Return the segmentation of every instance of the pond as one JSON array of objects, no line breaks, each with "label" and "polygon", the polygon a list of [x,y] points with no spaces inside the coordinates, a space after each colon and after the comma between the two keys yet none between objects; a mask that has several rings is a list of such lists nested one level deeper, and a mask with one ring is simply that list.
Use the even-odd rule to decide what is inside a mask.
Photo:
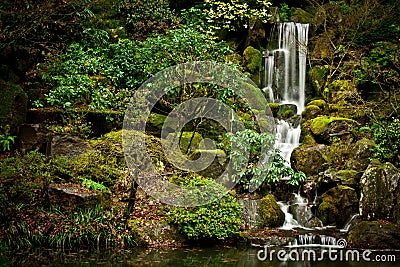
[{"label": "pond", "polygon": [[[265,254],[259,252],[261,248],[214,247],[207,247],[205,248],[183,248],[164,250],[139,249],[127,250],[110,250],[112,249],[91,251],[85,250],[76,251],[70,250],[61,250],[39,249],[21,252],[6,252],[0,258],[0,266],[265,266],[276,267],[281,266],[298,267],[302,266],[319,267],[350,266],[354,267],[377,266],[381,267],[398,266],[400,255],[400,251],[372,251],[368,256],[371,261],[367,262],[360,257],[360,261],[351,260],[351,256],[347,262],[344,256],[342,262],[338,253],[337,261],[330,260],[327,253],[321,260],[321,250],[319,249],[317,253],[317,257],[315,261],[296,261],[288,259],[286,262],[277,259],[276,252],[273,256],[273,260],[267,259],[263,261],[257,258]],[[375,261],[377,255],[386,260],[386,262],[379,262]],[[276,251],[285,248],[280,248],[274,247]],[[296,253],[291,250],[293,258]],[[302,250],[296,250],[301,255]],[[287,248],[286,253],[290,252]]]}]

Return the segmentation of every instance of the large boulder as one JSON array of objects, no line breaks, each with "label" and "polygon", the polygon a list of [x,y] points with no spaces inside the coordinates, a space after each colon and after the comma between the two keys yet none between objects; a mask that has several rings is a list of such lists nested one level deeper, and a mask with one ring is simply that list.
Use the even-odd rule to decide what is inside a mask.
[{"label": "large boulder", "polygon": [[323,166],[326,162],[325,154],[327,150],[327,146],[322,144],[317,145],[303,145],[298,147],[293,150],[291,157],[291,162],[292,166],[296,171],[300,171],[304,172],[307,176],[311,176],[316,175],[323,170],[324,166]]},{"label": "large boulder", "polygon": [[378,162],[372,162],[364,173],[360,180],[361,191],[360,208],[363,219],[370,220],[376,220],[381,219],[396,222],[400,222],[400,171],[389,162],[381,164]]},{"label": "large boulder", "polygon": [[337,184],[349,186],[354,188],[357,187],[361,177],[362,173],[355,170],[337,170],[329,168],[331,169],[329,169],[325,171],[324,172],[321,179],[320,178],[320,183],[327,184]]},{"label": "large boulder", "polygon": [[349,244],[352,248],[363,249],[400,249],[400,225],[396,224],[389,223],[384,221],[361,221],[355,225],[350,231],[348,237]]},{"label": "large boulder", "polygon": [[322,201],[318,208],[318,217],[320,218],[324,225],[335,225],[339,228],[343,227],[348,219],[354,214],[358,212],[358,200],[356,191],[352,188],[345,186],[339,185],[335,187],[330,189],[321,196]]},{"label": "large boulder", "polygon": [[329,144],[332,142],[332,138],[335,137],[342,139],[349,138],[357,122],[353,120],[347,118],[335,117],[321,116],[316,118],[315,118],[310,121],[310,129],[316,140],[320,142],[320,143]]},{"label": "large boulder", "polygon": [[359,140],[358,140],[355,145],[354,153],[353,158],[348,161],[347,166],[350,170],[351,169],[358,171],[364,171],[368,166],[370,162],[370,159],[372,155],[372,149],[375,145],[375,143],[368,139],[364,138]]},{"label": "large boulder", "polygon": [[283,212],[280,208],[276,201],[275,197],[271,194],[269,194],[262,198],[262,199],[259,206],[259,210],[260,226],[265,227],[278,227],[282,226],[285,220],[285,216]]}]

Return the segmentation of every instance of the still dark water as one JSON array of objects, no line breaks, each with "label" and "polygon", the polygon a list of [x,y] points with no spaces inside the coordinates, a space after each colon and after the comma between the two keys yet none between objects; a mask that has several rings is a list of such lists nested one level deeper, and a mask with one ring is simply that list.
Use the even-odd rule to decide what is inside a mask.
[{"label": "still dark water", "polygon": [[[207,248],[182,248],[171,250],[146,250],[142,249],[128,250],[106,250],[88,251],[54,250],[38,249],[30,251],[18,252],[4,252],[0,258],[0,266],[242,266],[299,267],[332,267],[337,266],[342,267],[347,266],[356,267],[379,266],[400,266],[400,251],[373,251],[369,256],[371,262],[361,261],[350,261],[340,260],[332,261],[327,257],[323,260],[309,261],[294,261],[289,259],[285,262],[278,260],[275,254],[273,260],[260,261],[257,256],[260,249],[254,248],[214,247]],[[387,260],[389,259],[393,262],[378,262],[374,261],[376,254]],[[395,255],[395,263],[392,256],[391,255]],[[294,258],[296,254],[292,254]]]}]

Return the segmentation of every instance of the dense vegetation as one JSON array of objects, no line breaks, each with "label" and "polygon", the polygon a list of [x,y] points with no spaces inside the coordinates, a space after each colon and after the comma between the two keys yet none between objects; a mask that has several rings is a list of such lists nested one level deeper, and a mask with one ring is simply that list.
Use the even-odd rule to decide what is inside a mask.
[{"label": "dense vegetation", "polygon": [[[27,105],[31,112],[60,112],[62,119],[41,121],[48,136],[71,134],[87,138],[91,149],[76,158],[46,156],[38,149],[24,152],[18,139],[18,127],[2,125],[0,129],[1,170],[0,179],[0,236],[2,245],[19,247],[33,245],[65,246],[136,245],[150,242],[140,232],[145,226],[142,219],[148,217],[175,225],[188,240],[227,239],[238,236],[241,223],[241,212],[235,195],[247,193],[253,178],[257,184],[272,185],[284,177],[289,177],[288,183],[296,187],[307,178],[301,170],[293,170],[276,152],[268,166],[259,166],[261,146],[271,147],[275,140],[272,135],[261,133],[255,121],[258,111],[250,109],[242,98],[229,89],[210,84],[191,84],[176,88],[159,101],[154,109],[147,129],[148,151],[160,173],[172,182],[185,186],[203,185],[216,177],[182,172],[169,163],[162,152],[159,127],[169,112],[188,99],[202,96],[216,98],[231,106],[248,129],[234,134],[228,133],[212,121],[198,119],[191,121],[184,131],[191,134],[184,152],[189,159],[198,147],[191,148],[195,134],[213,139],[227,159],[242,156],[231,151],[232,143],[242,147],[250,156],[245,168],[237,168],[238,185],[218,201],[203,207],[183,208],[172,208],[161,205],[153,211],[146,206],[150,200],[142,195],[136,209],[126,207],[136,189],[125,163],[121,143],[122,115],[136,89],[157,72],[180,63],[196,61],[213,61],[223,63],[243,72],[258,84],[257,78],[263,69],[261,51],[265,49],[266,29],[272,28],[269,21],[298,21],[312,24],[309,56],[309,87],[313,90],[308,98],[324,100],[324,106],[312,105],[323,115],[341,115],[360,122],[353,135],[373,141],[372,158],[400,167],[400,123],[399,119],[400,73],[400,15],[397,1],[358,0],[336,1],[309,0],[296,2],[255,0],[219,1],[214,0],[194,1],[76,0],[70,1],[32,0],[5,0],[0,3],[0,83],[19,87],[28,100]],[[72,183],[94,190],[110,193],[118,204],[110,208],[97,207],[93,209],[69,211],[51,205],[47,195],[48,186],[53,183]],[[114,131],[99,137],[88,118],[88,114],[103,114],[105,123],[110,123]],[[330,165],[336,167],[342,165],[345,152],[342,144],[332,138]],[[0,111],[1,118],[8,118],[8,108],[6,100]],[[316,142],[305,133],[303,141]],[[259,190],[254,194],[265,194]]]}]

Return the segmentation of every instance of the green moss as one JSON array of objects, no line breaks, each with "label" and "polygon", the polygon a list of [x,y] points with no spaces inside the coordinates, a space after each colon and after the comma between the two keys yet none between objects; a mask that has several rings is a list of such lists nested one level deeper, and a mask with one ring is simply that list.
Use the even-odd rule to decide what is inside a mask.
[{"label": "green moss", "polygon": [[280,107],[279,103],[268,103],[268,105],[274,117],[276,117],[279,111]]},{"label": "green moss", "polygon": [[354,170],[339,170],[336,174],[339,179],[340,179],[342,184],[345,185],[357,185],[360,177],[360,173]]},{"label": "green moss", "polygon": [[311,122],[310,127],[313,133],[317,135],[321,134],[324,130],[326,126],[328,126],[331,122],[336,121],[346,121],[351,122],[357,124],[357,122],[351,119],[338,117],[320,116],[316,118],[311,120]]},{"label": "green moss", "polygon": [[247,83],[242,83],[242,89],[245,94],[244,97],[251,106],[251,108],[257,111],[264,111],[266,107],[267,103],[265,97],[260,89],[251,84]]},{"label": "green moss", "polygon": [[305,120],[309,120],[314,118],[318,116],[319,115],[321,115],[322,111],[317,105],[309,105],[311,104],[307,105],[305,109],[302,113],[302,118]]},{"label": "green moss", "polygon": [[245,67],[247,70],[253,74],[262,66],[262,53],[258,50],[251,46],[249,46],[244,50],[243,55]]},{"label": "green moss", "polygon": [[225,57],[225,61],[228,63],[232,63],[237,65],[241,65],[242,60],[243,60],[241,56],[239,54],[233,53],[234,54],[230,54]]},{"label": "green moss", "polygon": [[318,107],[322,110],[325,110],[327,106],[327,103],[322,99],[315,99],[317,100],[313,100],[306,105],[309,106],[313,105]]},{"label": "green moss", "polygon": [[339,214],[337,209],[335,205],[334,206],[335,201],[333,200],[331,196],[328,196],[323,199],[323,202],[319,205],[318,210],[319,219],[322,221],[323,225],[328,225],[334,222],[335,222],[336,218]]},{"label": "green moss", "polygon": [[284,214],[281,210],[275,199],[275,197],[271,194],[267,194],[261,201],[259,208],[260,222],[260,226],[265,227],[278,227],[283,225],[285,218],[284,219]]},{"label": "green moss", "polygon": [[296,22],[297,21],[300,23],[313,23],[315,20],[315,15],[308,12],[300,8],[291,8],[291,17],[292,19],[296,18]]}]

